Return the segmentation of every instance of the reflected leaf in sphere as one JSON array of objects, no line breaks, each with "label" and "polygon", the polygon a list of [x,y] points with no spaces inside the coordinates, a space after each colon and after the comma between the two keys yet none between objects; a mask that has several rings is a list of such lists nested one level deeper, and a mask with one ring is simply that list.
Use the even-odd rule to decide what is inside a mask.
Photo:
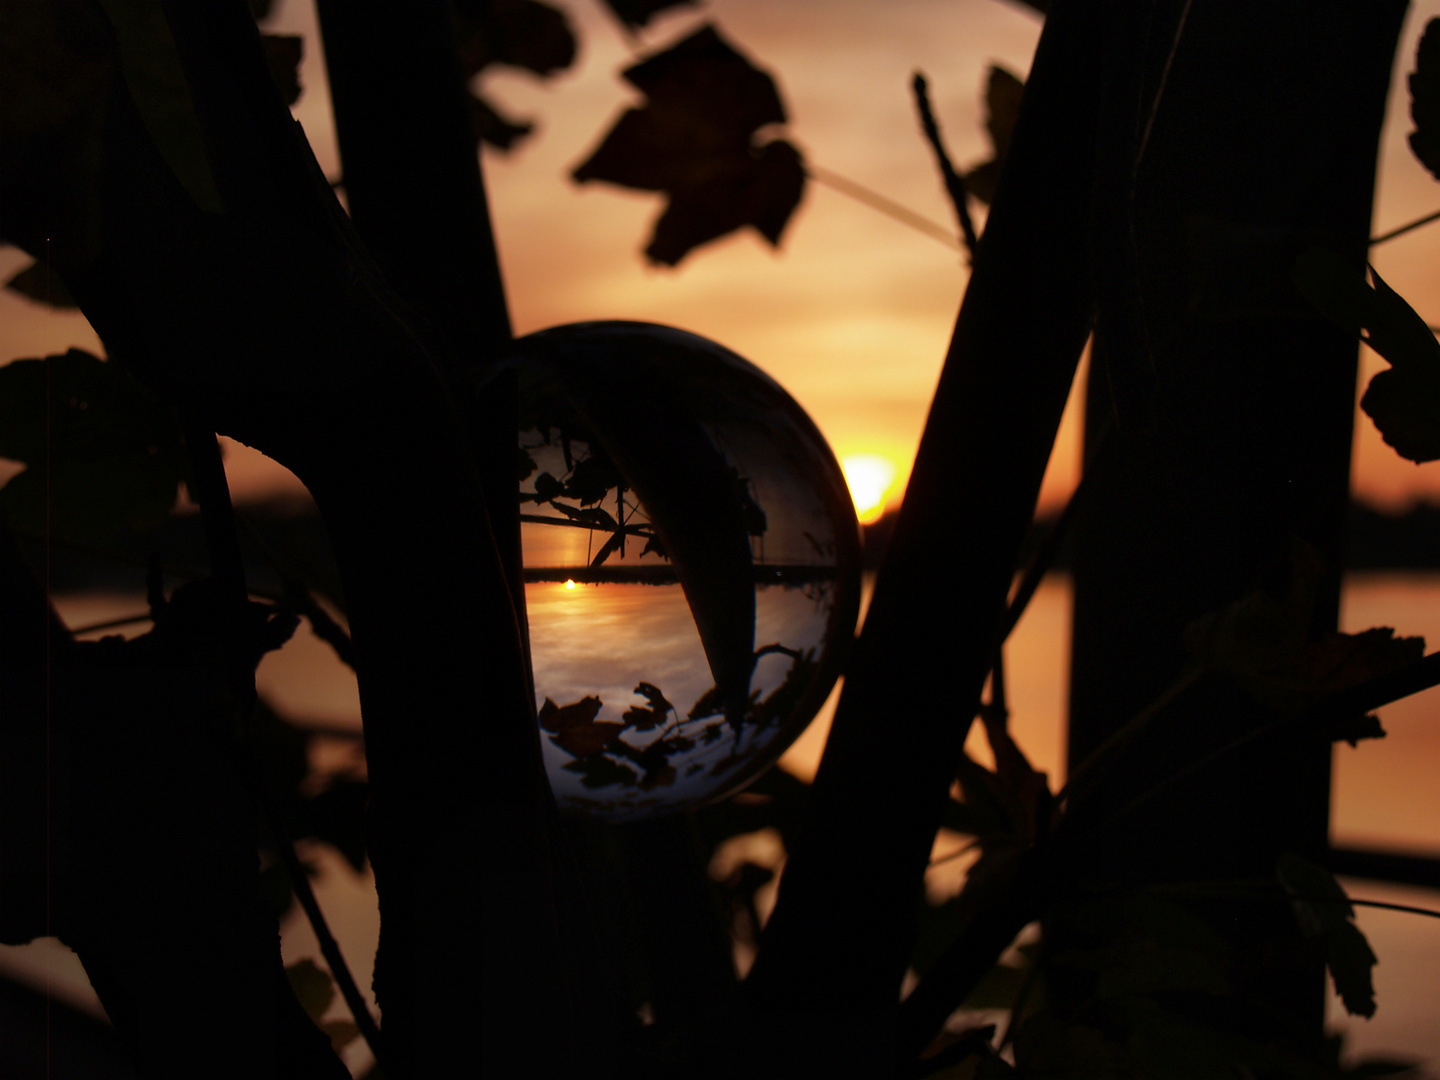
[{"label": "reflected leaf in sphere", "polygon": [[778,384],[748,362],[713,342],[673,328],[631,322],[595,322],[546,330],[515,342],[514,362],[520,387],[519,488],[527,609],[540,725],[548,776],[562,809],[618,821],[694,807],[735,792],[772,765],[815,715],[833,685],[854,632],[859,600],[859,531],[842,472],[812,421]]}]

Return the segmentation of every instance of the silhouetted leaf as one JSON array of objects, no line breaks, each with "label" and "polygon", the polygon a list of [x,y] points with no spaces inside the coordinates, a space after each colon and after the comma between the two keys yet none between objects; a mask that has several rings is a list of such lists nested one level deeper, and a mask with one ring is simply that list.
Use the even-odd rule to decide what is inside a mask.
[{"label": "silhouetted leaf", "polygon": [[579,759],[600,753],[614,746],[625,726],[616,722],[597,722],[567,726],[557,734],[551,736],[551,741]]},{"label": "silhouetted leaf", "polygon": [[580,758],[567,763],[563,766],[566,770],[580,774],[582,778],[582,785],[591,789],[615,785],[626,787],[635,786],[637,775],[634,770],[625,765],[613,761],[601,753],[590,757]]},{"label": "silhouetted leaf", "polygon": [[58,275],[37,263],[32,263],[11,277],[6,283],[5,287],[31,300],[59,310],[75,310],[78,305]]},{"label": "silhouetted leaf", "polygon": [[[576,52],[576,38],[563,11],[537,0],[458,0],[452,7],[455,16],[457,45],[467,75],[473,76],[493,64],[522,68],[545,78],[572,65]],[[478,145],[480,140],[505,151],[534,130],[532,122],[507,118],[486,99],[473,93],[470,98],[472,130]]]},{"label": "silhouetted leaf", "polygon": [[623,479],[608,458],[596,448],[592,448],[590,456],[577,462],[567,478],[565,486],[565,497],[572,499],[584,506],[599,502],[623,483]]},{"label": "silhouetted leaf", "polygon": [[539,723],[544,730],[553,733],[558,733],[571,728],[592,723],[602,706],[601,700],[594,696],[587,696],[578,701],[562,707],[557,706],[548,696],[538,712]]},{"label": "silhouetted leaf", "polygon": [[18,529],[89,540],[125,528],[148,528],[164,518],[174,504],[180,484],[189,473],[179,426],[166,408],[121,366],[75,349],[43,360],[18,360],[0,369],[0,455],[27,464],[0,492],[0,509]]},{"label": "silhouetted leaf", "polygon": [[639,781],[637,786],[642,790],[652,790],[658,787],[671,786],[677,778],[677,772],[674,767],[667,763],[646,772]]},{"label": "silhouetted leaf", "polygon": [[1330,737],[1332,741],[1347,741],[1353,748],[1360,741],[1385,738],[1386,733],[1378,716],[1370,713],[1341,722],[1331,728]]},{"label": "silhouetted leaf", "polygon": [[1361,930],[1352,922],[1347,922],[1326,936],[1326,962],[1332,976],[1336,990],[1349,1014],[1369,1018],[1374,1016],[1376,1009],[1372,972],[1378,960]]},{"label": "silhouetted leaf", "polygon": [[292,35],[262,34],[261,37],[272,76],[287,105],[294,105],[304,92],[299,79],[299,67],[303,58],[303,37]]},{"label": "silhouetted leaf", "polygon": [[1423,638],[1396,638],[1391,627],[1372,628],[1357,634],[1330,633],[1316,642],[1308,640],[1316,589],[1325,565],[1316,552],[1298,542],[1292,550],[1292,576],[1289,590],[1283,598],[1259,589],[1218,611],[1196,618],[1184,631],[1186,649],[1207,666],[1226,673],[1260,701],[1279,712],[1295,713],[1330,695],[1416,662],[1425,654]]},{"label": "silhouetted leaf", "polygon": [[535,478],[533,499],[538,504],[542,504],[562,495],[564,491],[564,484],[548,472],[542,472]]},{"label": "silhouetted leaf", "polygon": [[457,0],[454,4],[459,49],[467,74],[474,75],[492,64],[520,67],[544,78],[570,66],[576,56],[576,39],[564,12],[538,0]]},{"label": "silhouetted leaf", "polygon": [[1431,19],[1417,45],[1415,68],[1407,80],[1411,98],[1411,116],[1416,129],[1409,135],[1409,145],[1417,158],[1435,177],[1440,178],[1440,19]]},{"label": "silhouetted leaf", "polygon": [[604,0],[605,5],[627,30],[633,30],[645,27],[656,13],[675,7],[687,6],[698,6],[700,0]]},{"label": "silhouetted leaf", "polygon": [[705,745],[710,745],[717,741],[722,737],[724,730],[724,725],[721,723],[715,723],[706,726],[703,730],[703,741]]},{"label": "silhouetted leaf", "polygon": [[1277,868],[1277,878],[1290,896],[1300,930],[1306,937],[1323,937],[1326,948],[1326,961],[1339,996],[1350,1014],[1371,1017],[1375,1011],[1372,971],[1377,959],[1354,920],[1354,910],[1343,889],[1328,870],[1290,853],[1282,856]]},{"label": "silhouetted leaf", "polygon": [[529,135],[534,129],[533,123],[511,119],[505,116],[485,99],[472,94],[469,102],[473,137],[477,143],[482,141],[499,149],[508,151],[518,141]]},{"label": "silhouetted leaf", "polygon": [[333,1002],[336,991],[330,974],[322,969],[311,959],[306,958],[285,966],[285,972],[297,999],[311,1020],[318,1022]]},{"label": "silhouetted leaf", "polygon": [[[718,687],[713,686],[704,692],[691,708],[687,715],[687,719],[693,720],[721,714],[724,710],[722,698]],[[715,729],[719,732],[719,725],[711,725]],[[707,741],[709,741],[708,733],[711,728],[707,727]]]},{"label": "silhouetted leaf", "polygon": [[772,77],[756,68],[708,25],[676,45],[625,71],[625,78],[647,95],[646,106],[626,111],[590,157],[572,172],[576,182],[598,180],[636,189],[666,192],[670,198],[645,252],[652,261],[674,266],[696,247],[750,224],[775,246],[804,191],[805,171],[800,155],[789,143],[778,140],[758,144],[753,140],[757,130],[787,119]]},{"label": "silhouetted leaf", "polygon": [[664,723],[670,712],[674,711],[674,707],[657,687],[647,682],[641,682],[636,687],[634,692],[646,698],[649,707],[632,706],[621,717],[626,723],[635,727],[637,731],[648,731]]},{"label": "silhouetted leaf", "polygon": [[531,455],[524,448],[518,448],[517,467],[517,482],[524,482],[538,466]]},{"label": "silhouetted leaf", "polygon": [[985,99],[987,111],[986,128],[992,147],[992,157],[965,174],[966,192],[987,205],[992,202],[1001,176],[1017,120],[1024,87],[1023,82],[1011,72],[997,65],[992,65],[988,73]]},{"label": "silhouetted leaf", "polygon": [[1298,291],[1330,320],[1363,338],[1392,368],[1375,375],[1361,401],[1361,407],[1371,417],[1385,441],[1402,456],[1418,463],[1440,459],[1440,345],[1423,318],[1370,267],[1371,288],[1357,270],[1332,252],[1313,247],[1297,260],[1291,275]]}]

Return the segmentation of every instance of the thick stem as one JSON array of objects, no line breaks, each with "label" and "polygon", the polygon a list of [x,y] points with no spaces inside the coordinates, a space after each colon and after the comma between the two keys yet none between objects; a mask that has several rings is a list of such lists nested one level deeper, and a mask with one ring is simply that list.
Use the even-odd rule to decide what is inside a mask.
[{"label": "thick stem", "polygon": [[[1091,318],[1089,236],[1092,142],[1100,102],[1094,59],[1104,27],[1103,12],[1090,4],[1059,4],[1045,26],[1003,181],[983,238],[903,506],[813,790],[814,807],[802,842],[791,857],[749,986],[756,1002],[771,1010],[803,1007],[831,1015],[821,1032],[854,1017],[841,1044],[851,1053],[863,1038],[881,1068],[889,1068],[889,1027],[911,943],[919,889],[957,760],[989,666],[1013,571]],[[819,1032],[807,1051],[822,1052],[827,1044]]]}]

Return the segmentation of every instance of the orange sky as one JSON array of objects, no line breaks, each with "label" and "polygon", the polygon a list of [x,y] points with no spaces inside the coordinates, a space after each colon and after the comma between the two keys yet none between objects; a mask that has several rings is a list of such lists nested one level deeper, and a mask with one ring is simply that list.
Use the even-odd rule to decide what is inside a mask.
[{"label": "orange sky", "polygon": [[[518,73],[486,74],[485,91],[503,110],[538,121],[538,133],[509,156],[487,152],[485,165],[516,332],[585,319],[630,318],[673,324],[706,335],[738,351],[779,379],[812,415],[839,455],[874,454],[893,459],[904,482],[967,278],[961,258],[938,242],[823,186],[811,183],[777,253],[752,234],[737,235],[700,250],[674,270],[649,268],[639,254],[662,198],[595,185],[578,189],[567,176],[635,95],[616,75],[635,53],[594,0],[551,0],[567,11],[582,41],[574,69],[549,83]],[[663,47],[706,19],[779,80],[791,117],[788,134],[810,161],[881,193],[944,225],[952,223],[929,151],[918,132],[907,85],[916,67],[928,73],[937,113],[958,165],[973,164],[987,155],[979,96],[988,63],[997,60],[1023,76],[1040,29],[1039,17],[1005,0],[811,0],[712,0],[658,19],[643,36],[641,50]],[[1413,4],[1387,124],[1375,218],[1377,232],[1440,207],[1440,189],[1403,144],[1409,125],[1404,84],[1419,31],[1440,9],[1440,0]],[[1394,506],[1423,493],[1440,498],[1440,463],[1416,467],[1396,457],[1361,416],[1356,435],[1355,488],[1363,497]],[[1440,230],[1440,223],[1375,250],[1378,271],[1428,318],[1440,323]],[[56,317],[6,293],[0,297],[0,360],[97,345],[82,317]],[[307,92],[296,109],[327,173],[338,173],[323,67],[312,35],[302,76]],[[230,455],[232,483],[242,497],[293,484],[278,467],[242,450]],[[1072,411],[1063,429],[1041,501],[1061,499],[1075,481],[1078,425]],[[274,29],[302,33],[314,25],[309,0],[280,0]],[[0,251],[0,275],[7,276],[28,260],[12,250]],[[1366,355],[1366,377],[1383,364]]]}]

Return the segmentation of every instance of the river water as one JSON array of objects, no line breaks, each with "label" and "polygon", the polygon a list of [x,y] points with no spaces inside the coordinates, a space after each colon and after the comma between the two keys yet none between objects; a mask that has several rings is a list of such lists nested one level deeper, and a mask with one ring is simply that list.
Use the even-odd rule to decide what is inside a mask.
[{"label": "river water", "polygon": [[[1336,844],[1440,855],[1440,692],[1437,688],[1380,710],[1388,738],[1335,749],[1331,836]],[[1440,1076],[1440,1025],[1434,1021],[1434,1004],[1440,1001],[1440,920],[1361,907],[1357,918],[1380,959],[1375,975],[1379,1012],[1370,1022],[1346,1018],[1331,995],[1331,1020],[1347,1031],[1347,1048],[1405,1054],[1434,1062]],[[1005,649],[1013,734],[1037,767],[1049,773],[1055,786],[1062,782],[1070,604],[1069,580],[1056,574],[1042,585]],[[287,715],[342,729],[358,730],[358,701],[352,676],[320,642],[303,631],[283,650],[266,658],[257,677],[260,688]],[[1355,631],[1382,624],[1440,647],[1440,573],[1363,573],[1348,577],[1342,597],[1342,630]],[[371,878],[353,874],[335,853],[318,848],[304,852],[322,869],[316,890],[361,987],[368,987],[378,924]],[[51,941],[0,949],[0,973],[49,989],[56,997],[95,1013],[100,1009],[73,954]],[[604,619],[591,637],[610,658],[632,656],[646,648],[629,627],[641,628],[650,643],[694,636],[670,614],[662,619]],[[57,603],[70,625],[80,627],[144,610],[143,596],[129,594],[59,597]],[[833,709],[833,698],[780,762],[803,779],[814,774]],[[1354,880],[1346,882],[1352,896],[1440,909],[1440,892]],[[295,917],[283,928],[287,961],[320,954],[304,918]],[[353,741],[330,737],[317,743],[320,756],[339,766],[353,751]],[[585,688],[574,652],[556,663],[566,671],[562,695]],[[369,1054],[358,1041],[347,1051],[347,1063],[362,1069]],[[545,659],[537,633],[537,686],[545,697]],[[535,595],[536,615],[560,598]],[[972,738],[971,751],[984,758],[983,739]],[[619,688],[629,674],[595,685]],[[936,880],[931,887],[948,889],[959,883]],[[956,845],[942,836],[936,851]],[[766,837],[754,840],[756,850],[765,850]]]}]

